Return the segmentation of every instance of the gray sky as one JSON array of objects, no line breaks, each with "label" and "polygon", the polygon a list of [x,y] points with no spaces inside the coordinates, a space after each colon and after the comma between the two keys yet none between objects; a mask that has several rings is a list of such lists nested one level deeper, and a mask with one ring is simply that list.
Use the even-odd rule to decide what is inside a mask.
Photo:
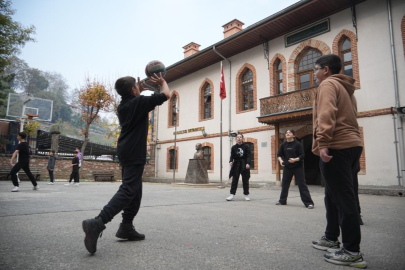
[{"label": "gray sky", "polygon": [[203,1],[181,0],[157,0],[153,1],[123,0],[13,0],[12,8],[17,10],[14,19],[25,26],[34,25],[36,28],[35,43],[31,42],[27,43],[19,57],[27,62],[30,67],[37,68],[44,71],[54,71],[62,74],[72,89],[81,85],[86,75],[110,82],[114,82],[118,77],[127,75],[145,77],[144,69],[147,63],[152,60],[159,60],[168,66],[184,58],[182,47],[191,42],[195,42],[201,45],[201,50],[223,39],[223,30],[222,25],[236,18],[245,23],[245,28],[297,2],[297,0],[252,0],[246,1],[232,0],[207,0]]}]

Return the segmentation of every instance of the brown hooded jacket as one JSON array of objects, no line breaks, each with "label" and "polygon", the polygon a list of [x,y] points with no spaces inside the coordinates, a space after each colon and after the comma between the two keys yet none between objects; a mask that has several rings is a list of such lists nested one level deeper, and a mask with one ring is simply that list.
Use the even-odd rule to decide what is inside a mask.
[{"label": "brown hooded jacket", "polygon": [[340,74],[336,74],[328,77],[318,87],[313,107],[313,143],[312,152],[319,156],[319,151],[324,148],[333,149],[342,149],[360,146],[363,146],[360,135],[359,127],[357,121],[357,103],[354,94],[355,89],[354,84],[355,80],[348,76]]}]

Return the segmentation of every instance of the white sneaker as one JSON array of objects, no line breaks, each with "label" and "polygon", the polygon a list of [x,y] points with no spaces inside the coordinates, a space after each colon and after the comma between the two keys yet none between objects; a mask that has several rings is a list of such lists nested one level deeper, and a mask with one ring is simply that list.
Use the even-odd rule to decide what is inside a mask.
[{"label": "white sneaker", "polygon": [[74,183],[73,186],[79,186],[79,183]]},{"label": "white sneaker", "polygon": [[252,200],[247,196],[245,196],[245,200],[248,201]]},{"label": "white sneaker", "polygon": [[13,187],[12,192],[18,192],[19,191],[19,187],[18,186],[14,186],[14,189]]},{"label": "white sneaker", "polygon": [[230,196],[225,199],[228,201],[230,201],[234,199],[234,195],[232,193]]},{"label": "white sneaker", "polygon": [[34,185],[33,190],[39,190],[39,186],[37,186],[39,185],[35,186]]},{"label": "white sneaker", "polygon": [[48,185],[53,185],[54,183],[53,182],[49,182]]},{"label": "white sneaker", "polygon": [[68,183],[63,185],[67,186],[71,186],[73,184],[70,183]]}]

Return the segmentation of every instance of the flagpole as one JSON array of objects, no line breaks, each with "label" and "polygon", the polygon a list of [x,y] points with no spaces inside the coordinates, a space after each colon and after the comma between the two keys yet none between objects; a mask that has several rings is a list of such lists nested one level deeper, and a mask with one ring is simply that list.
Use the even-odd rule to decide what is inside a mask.
[{"label": "flagpole", "polygon": [[221,98],[220,111],[220,184],[222,185],[223,164],[221,163],[223,163],[222,156],[222,100]]}]

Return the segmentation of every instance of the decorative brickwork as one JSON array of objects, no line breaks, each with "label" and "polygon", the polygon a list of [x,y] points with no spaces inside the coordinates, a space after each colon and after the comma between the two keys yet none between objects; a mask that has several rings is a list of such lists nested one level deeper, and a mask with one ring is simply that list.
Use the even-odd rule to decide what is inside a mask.
[{"label": "decorative brickwork", "polygon": [[251,170],[258,171],[258,150],[257,139],[252,138],[248,137],[245,137],[245,142],[253,143],[254,149],[254,157],[253,155],[254,161],[254,168],[251,168]]},{"label": "decorative brickwork", "polygon": [[[117,162],[102,160],[90,160],[86,159],[79,171],[80,180],[86,179],[87,180],[94,180],[93,171],[103,171],[114,172],[114,180],[122,180],[122,175],[121,168]],[[54,175],[55,179],[64,179],[68,180],[72,170],[71,167],[72,158],[62,157],[58,157],[56,163],[54,171]],[[41,168],[41,180],[49,179],[49,175],[46,168],[48,163],[48,157],[31,155],[30,164],[31,168]],[[155,177],[155,168],[154,164],[146,164],[144,170],[143,177]],[[9,167],[11,155],[0,155],[0,167]]]},{"label": "decorative brickwork", "polygon": [[405,56],[405,14],[403,18],[402,16],[401,27],[402,39],[402,43],[404,51],[404,58]]},{"label": "decorative brickwork", "polygon": [[[199,121],[205,121],[209,120],[214,119],[214,96],[215,98],[214,91],[214,85],[212,81],[210,79],[206,78],[202,83],[199,89]],[[204,120],[204,91],[206,84],[210,84],[211,92],[211,117],[209,118],[205,118]]]},{"label": "decorative brickwork", "polygon": [[396,109],[394,108],[392,108],[394,110],[392,111],[391,112],[391,108],[384,108],[382,109],[373,110],[367,111],[359,112],[357,117],[359,118],[368,117],[372,117],[376,116],[392,114],[392,112],[395,114],[396,114]]},{"label": "decorative brickwork", "polygon": [[[358,57],[357,46],[356,35],[352,32],[348,30],[344,29],[336,36],[333,42],[332,49],[333,47],[333,54],[339,55],[341,57],[340,53],[342,44],[347,37],[350,41],[352,58],[352,62],[353,78],[356,80],[355,85],[356,89],[360,89],[362,87],[360,86],[359,69]],[[342,69],[341,73],[343,74],[344,70]]]},{"label": "decorative brickwork", "polygon": [[[213,133],[211,134],[207,134],[207,136],[205,137],[201,135],[183,138],[177,139],[177,142],[189,141],[196,140],[204,140],[208,138],[213,138],[220,137],[220,133]],[[244,129],[239,129],[238,131],[243,134],[258,132],[270,130],[274,130],[274,126],[261,126],[263,127],[259,127]],[[174,143],[174,139],[170,139],[172,140],[159,141],[158,144]],[[222,136],[227,137],[228,137],[228,132],[224,132],[223,131]]]},{"label": "decorative brickwork", "polygon": [[269,73],[270,77],[270,96],[278,95],[277,90],[277,80],[275,72],[276,72],[277,68],[278,60],[280,60],[282,64],[282,72],[283,80],[282,78],[283,86],[283,93],[287,93],[287,65],[286,60],[282,54],[277,53],[273,58],[270,63],[270,69]]},{"label": "decorative brickwork", "polygon": [[313,130],[312,132],[312,122],[310,125],[306,125],[297,130],[295,130],[295,137],[299,139],[301,139],[306,136],[312,134]]},{"label": "decorative brickwork", "polygon": [[[236,113],[238,114],[257,110],[257,88],[256,86],[257,82],[256,71],[255,67],[250,64],[246,63],[239,69],[239,70],[236,76]],[[244,110],[242,110],[242,103],[243,105],[242,98],[242,77],[245,72],[248,68],[249,69],[251,70],[253,74],[253,102],[254,104],[252,109]]]},{"label": "decorative brickwork", "polygon": [[313,39],[309,39],[305,41],[300,43],[297,47],[292,53],[289,59],[288,64],[288,90],[289,92],[297,90],[297,80],[296,75],[298,70],[299,60],[302,53],[306,53],[309,48],[314,48],[319,50],[322,54],[322,55],[326,55],[331,53],[329,46],[325,43],[321,41]]},{"label": "decorative brickwork", "polygon": [[[173,118],[173,111],[172,113],[173,107],[173,99],[176,95],[177,99],[177,105],[179,110],[180,106],[180,99],[179,94],[175,91],[173,91],[168,103],[168,128],[170,128],[175,127],[172,122]],[[177,116],[177,126],[179,126],[180,119],[180,113],[178,113]]]},{"label": "decorative brickwork", "polygon": [[[166,165],[166,171],[169,172],[174,170],[170,169],[170,150],[174,149],[174,146],[171,146],[167,148],[167,152]],[[178,172],[178,168],[179,162],[178,163],[179,157],[179,148],[180,147],[176,146],[176,172]]]},{"label": "decorative brickwork", "polygon": [[209,172],[213,172],[214,170],[214,144],[206,142],[204,142],[203,144],[202,142],[202,147],[207,147],[207,146],[211,148],[211,161],[210,159],[211,166],[211,170],[209,170]]},{"label": "decorative brickwork", "polygon": [[275,135],[272,135],[271,138],[271,161],[272,169],[272,173],[276,173],[276,169],[277,155],[278,149],[276,149],[275,139]]}]

